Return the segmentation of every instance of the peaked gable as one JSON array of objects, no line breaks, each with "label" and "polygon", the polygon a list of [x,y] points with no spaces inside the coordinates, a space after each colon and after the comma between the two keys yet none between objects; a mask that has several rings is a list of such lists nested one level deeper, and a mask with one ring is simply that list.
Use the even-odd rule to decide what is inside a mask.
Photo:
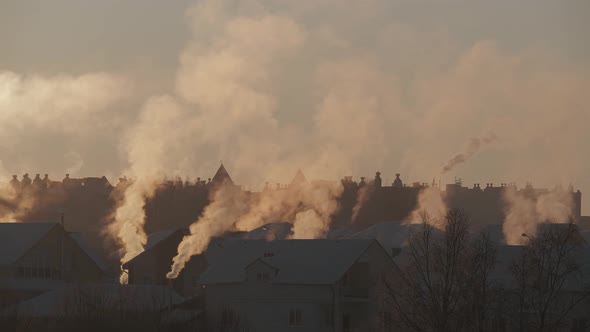
[{"label": "peaked gable", "polygon": [[233,185],[234,183],[229,174],[225,168],[223,164],[221,164],[211,181],[212,183],[219,184],[227,183]]},{"label": "peaked gable", "polygon": [[61,227],[58,223],[40,222],[19,222],[17,223],[0,223],[0,265],[9,265],[15,262],[27,252],[31,248],[48,234],[50,230],[56,227]]},{"label": "peaked gable", "polygon": [[301,185],[307,182],[307,180],[301,169],[298,169],[297,173],[296,174],[293,178],[291,182],[290,181],[290,186],[296,186]]}]

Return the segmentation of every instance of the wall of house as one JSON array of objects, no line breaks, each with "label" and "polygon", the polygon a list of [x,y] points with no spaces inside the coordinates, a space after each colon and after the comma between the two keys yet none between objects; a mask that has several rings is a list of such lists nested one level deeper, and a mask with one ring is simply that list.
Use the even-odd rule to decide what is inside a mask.
[{"label": "wall of house", "polygon": [[104,273],[96,264],[78,245],[73,239],[66,234],[61,226],[54,226],[47,234],[12,265],[12,276],[16,278],[48,279],[81,282],[91,282],[98,281],[104,278]]},{"label": "wall of house", "polygon": [[[333,285],[298,285],[272,284],[274,268],[261,261],[257,261],[248,267],[245,282],[232,284],[209,284],[204,289],[207,306],[207,315],[211,329],[216,328],[227,316],[228,309],[241,324],[248,324],[253,331],[278,331],[287,329],[291,331],[377,331],[380,325],[380,313],[383,309],[382,294],[385,290],[380,280],[386,275],[395,271],[395,265],[389,256],[376,241],[340,280]],[[301,326],[289,326],[291,310],[301,310]],[[258,277],[258,273],[268,273],[272,276],[268,282]]]},{"label": "wall of house", "polygon": [[171,280],[167,279],[166,275],[170,270],[172,263],[172,259],[177,253],[177,248],[184,234],[181,232],[177,232],[132,260],[128,265],[129,273],[129,284],[136,284],[165,285],[171,285],[180,294],[186,296],[191,296],[199,291],[199,286],[196,281],[207,265],[205,257],[201,255],[193,256],[182,271],[178,278]]},{"label": "wall of house", "polygon": [[345,323],[350,326],[351,331],[360,330],[370,330],[377,331],[382,324],[380,312],[388,311],[385,303],[387,288],[384,280],[389,277],[397,271],[397,267],[383,247],[377,241],[369,246],[367,250],[337,283],[339,298],[337,318],[336,322],[338,331],[346,329]]},{"label": "wall of house", "polygon": [[[224,310],[233,310],[244,324],[249,324],[253,331],[278,331],[288,329],[294,331],[331,331],[331,316],[333,299],[331,287],[319,285],[277,285],[268,283],[252,283],[207,285],[204,289],[207,303],[207,315],[211,329],[215,328],[222,318]],[[291,310],[301,310],[301,326],[289,326],[289,318]]]}]

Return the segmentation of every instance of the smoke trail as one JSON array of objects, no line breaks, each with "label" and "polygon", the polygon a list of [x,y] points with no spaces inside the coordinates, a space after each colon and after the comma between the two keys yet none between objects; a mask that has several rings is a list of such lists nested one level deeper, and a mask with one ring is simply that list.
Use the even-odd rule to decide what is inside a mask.
[{"label": "smoke trail", "polygon": [[326,219],[322,218],[315,210],[311,209],[301,212],[296,215],[293,227],[293,232],[292,239],[312,239],[325,238],[326,235],[329,229],[329,224]]},{"label": "smoke trail", "polygon": [[457,154],[452,157],[445,165],[442,170],[442,175],[450,171],[457,165],[465,162],[478,152],[484,145],[488,145],[496,140],[496,136],[493,133],[487,136],[479,138],[471,138],[468,143],[463,152]]},{"label": "smoke trail", "polygon": [[211,204],[206,208],[202,216],[190,226],[190,235],[185,237],[178,247],[178,253],[173,259],[171,270],[166,277],[172,279],[177,277],[192,256],[202,253],[207,247],[212,237],[219,236],[231,229],[250,230],[270,222],[291,220],[294,214],[293,227],[294,232],[292,238],[297,239],[310,239],[323,238],[328,232],[332,214],[339,208],[337,199],[341,195],[343,188],[340,182],[317,182],[296,185],[284,190],[276,191],[272,190],[261,192],[259,197],[254,199],[237,187],[225,184],[214,193]]},{"label": "smoke trail", "polygon": [[211,204],[206,207],[201,217],[189,227],[190,235],[184,237],[178,247],[178,253],[173,259],[171,270],[165,277],[172,279],[177,277],[191,257],[204,251],[207,247],[212,237],[218,236],[233,228],[239,217],[247,209],[248,205],[246,194],[240,188],[226,182],[214,191]]},{"label": "smoke trail", "polygon": [[361,209],[364,205],[369,199],[372,195],[374,191],[374,188],[372,184],[367,184],[358,189],[357,195],[357,199],[355,205],[352,210],[351,224],[352,223],[354,223],[357,219]]},{"label": "smoke trail", "polygon": [[419,192],[417,206],[405,222],[411,224],[421,223],[426,220],[434,227],[440,227],[440,223],[447,213],[448,209],[444,200],[444,193],[435,187],[427,187]]},{"label": "smoke trail", "polygon": [[[174,131],[170,128],[180,128],[185,118],[186,110],[173,99],[167,96],[162,96],[149,99],[142,109],[137,124],[128,131],[128,139],[125,146],[130,166],[126,173],[134,178],[121,195],[114,198],[118,200],[107,229],[109,235],[121,243],[121,264],[125,262],[142,252],[147,239],[144,229],[146,218],[144,207],[147,199],[154,195],[158,187],[163,181],[167,171],[175,171],[176,169],[173,163],[179,163],[181,159],[175,156],[175,143],[184,139],[182,131]],[[125,284],[128,275],[122,270],[120,281]]]},{"label": "smoke trail", "polygon": [[566,191],[561,188],[556,188],[550,192],[537,193],[532,190],[526,189],[518,191],[515,187],[505,187],[503,193],[503,198],[505,206],[505,219],[503,225],[503,232],[506,243],[513,245],[521,244],[523,240],[523,234],[530,236],[534,236],[537,231],[537,226],[542,223],[551,222],[565,223],[571,215],[573,210],[573,200],[572,193]]}]

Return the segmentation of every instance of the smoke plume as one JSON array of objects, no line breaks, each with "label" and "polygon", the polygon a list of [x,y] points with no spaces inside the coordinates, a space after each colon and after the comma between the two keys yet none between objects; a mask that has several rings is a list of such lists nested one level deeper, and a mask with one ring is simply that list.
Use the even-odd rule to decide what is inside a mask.
[{"label": "smoke plume", "polygon": [[361,187],[358,189],[357,194],[356,202],[352,210],[351,223],[354,223],[357,219],[360,212],[362,208],[372,195],[374,191],[374,188],[372,184],[367,184]]},{"label": "smoke plume", "polygon": [[505,219],[503,225],[503,232],[506,243],[512,245],[517,245],[523,243],[523,235],[534,236],[537,231],[537,226],[542,223],[549,222],[556,223],[564,223],[568,222],[568,218],[572,215],[573,201],[572,193],[558,187],[551,191],[538,193],[527,189],[518,191],[514,186],[504,187],[503,198],[505,205]]},{"label": "smoke plume", "polygon": [[249,231],[268,223],[280,221],[288,221],[293,222],[293,239],[311,239],[324,238],[327,234],[332,216],[338,209],[338,198],[342,192],[343,188],[340,182],[313,182],[294,185],[282,190],[267,190],[260,193],[254,198],[239,188],[226,183],[216,190],[212,198],[212,202],[205,210],[202,216],[190,226],[190,234],[183,239],[178,247],[178,254],[174,257],[171,270],[166,277],[173,279],[177,277],[192,256],[202,253],[207,247],[212,237],[219,236],[228,231],[233,230]]},{"label": "smoke plume", "polygon": [[418,196],[418,201],[416,207],[407,220],[406,223],[413,224],[418,224],[427,221],[432,226],[437,227],[441,227],[440,223],[446,215],[448,210],[445,201],[444,193],[437,187],[428,187],[421,190]]},{"label": "smoke plume", "polygon": [[485,137],[477,138],[471,138],[465,148],[464,151],[455,155],[447,162],[443,168],[441,173],[444,174],[450,171],[457,165],[465,162],[472,157],[485,145],[492,143],[497,138],[493,133]]},{"label": "smoke plume", "polygon": [[201,217],[189,227],[190,235],[184,237],[178,247],[178,253],[173,259],[171,270],[167,275],[167,278],[173,279],[177,277],[191,257],[204,251],[213,237],[219,236],[233,228],[239,217],[248,208],[246,194],[240,188],[225,182],[218,189],[214,191],[211,204],[206,207]]}]

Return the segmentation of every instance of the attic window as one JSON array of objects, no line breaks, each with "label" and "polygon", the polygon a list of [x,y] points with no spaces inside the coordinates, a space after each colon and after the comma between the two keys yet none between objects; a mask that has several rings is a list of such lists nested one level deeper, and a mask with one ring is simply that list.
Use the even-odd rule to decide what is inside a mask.
[{"label": "attic window", "polygon": [[264,257],[273,257],[274,255],[274,253],[272,252],[265,252],[264,255]]}]

